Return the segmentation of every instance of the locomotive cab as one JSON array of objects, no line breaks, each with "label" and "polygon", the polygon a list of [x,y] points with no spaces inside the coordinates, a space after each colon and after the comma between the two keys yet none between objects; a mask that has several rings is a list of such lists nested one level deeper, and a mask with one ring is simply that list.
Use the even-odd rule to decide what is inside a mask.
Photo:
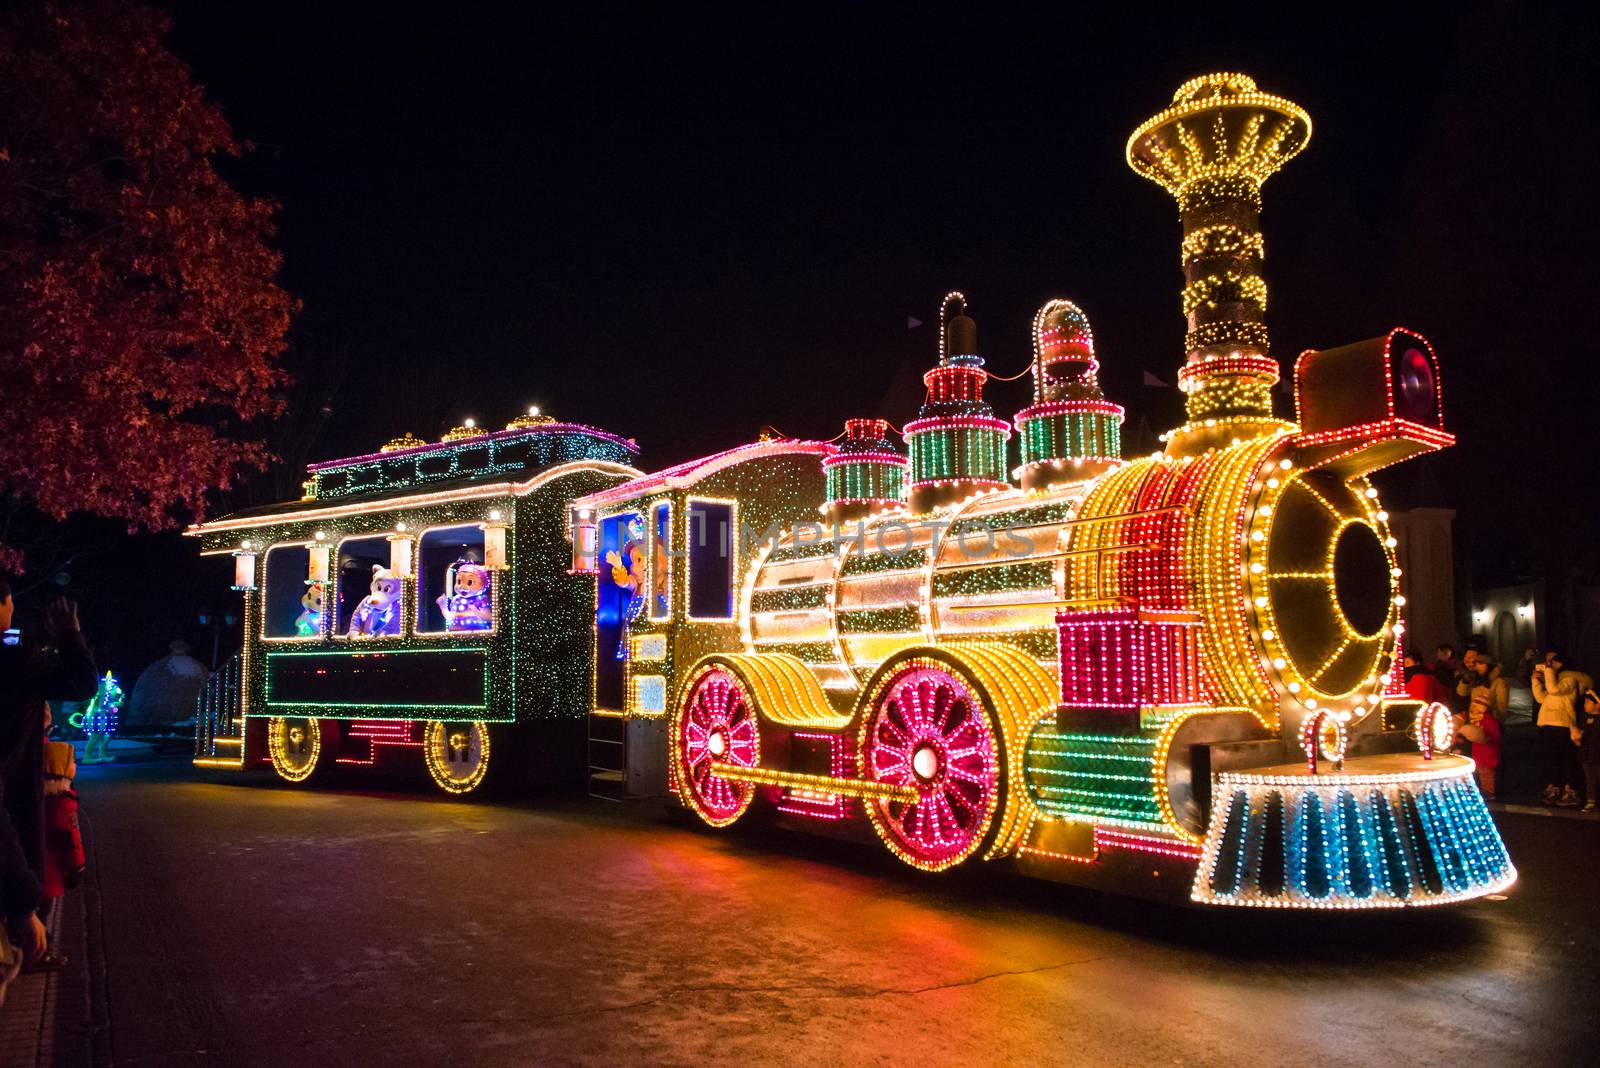
[{"label": "locomotive cab", "polygon": [[[1174,195],[1183,225],[1186,419],[1151,456],[1121,456],[1121,409],[1101,395],[1089,319],[1070,301],[1049,301],[1034,319],[1034,402],[1008,423],[983,398],[988,375],[965,296],[954,291],[941,302],[938,362],[924,376],[926,402],[903,430],[904,457],[880,420],[850,420],[838,446],[823,446],[823,486],[771,478],[718,487],[737,514],[771,517],[781,529],[770,545],[738,563],[737,620],[709,627],[675,610],[663,627],[644,617],[618,650],[650,649],[611,678],[597,665],[597,715],[663,720],[667,789],[709,826],[728,826],[758,806],[786,821],[877,840],[911,866],[930,872],[977,860],[1006,861],[1041,877],[1216,905],[1305,909],[1428,906],[1493,893],[1516,879],[1465,758],[1446,752],[1454,732],[1447,714],[1405,700],[1396,659],[1404,629],[1395,540],[1369,475],[1382,467],[1447,446],[1433,350],[1412,331],[1301,356],[1295,369],[1297,424],[1274,413],[1259,216],[1261,185],[1309,141],[1310,117],[1236,73],[1195,78],[1129,139],[1128,163]],[[659,493],[699,484],[739,449],[576,502],[599,517],[599,549],[627,560],[605,522],[648,527]],[[600,564],[600,628],[610,626],[606,567]],[[1019,434],[1021,465],[1007,467],[1012,429]],[[808,527],[819,510],[832,526],[822,537]],[[608,581],[639,585],[624,565]]]}]

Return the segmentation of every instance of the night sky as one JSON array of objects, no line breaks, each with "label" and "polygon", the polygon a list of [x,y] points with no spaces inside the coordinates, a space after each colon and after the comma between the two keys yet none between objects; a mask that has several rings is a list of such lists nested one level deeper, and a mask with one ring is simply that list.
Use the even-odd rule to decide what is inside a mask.
[{"label": "night sky", "polygon": [[[284,285],[305,302],[286,361],[302,381],[276,447],[292,463],[222,502],[222,510],[293,494],[303,462],[365,452],[405,430],[434,439],[466,414],[497,427],[529,404],[638,438],[649,469],[751,440],[765,423],[797,436],[832,438],[848,415],[909,416],[921,399],[917,376],[936,356],[936,305],[949,288],[965,291],[991,371],[1010,376],[1027,365],[1031,314],[1048,297],[1072,298],[1091,316],[1107,394],[1130,409],[1124,440],[1144,449],[1182,414],[1179,392],[1142,385],[1144,371],[1171,383],[1183,357],[1177,212],[1171,197],[1122,162],[1126,136],[1191,75],[1238,69],[1311,111],[1311,146],[1266,185],[1263,224],[1273,349],[1287,372],[1296,352],[1363,339],[1403,324],[1427,334],[1440,354],[1446,418],[1462,445],[1380,478],[1397,503],[1456,506],[1461,552],[1483,585],[1558,560],[1580,577],[1593,561],[1595,392],[1590,382],[1600,319],[1595,283],[1595,19],[1580,8],[1541,4],[1335,6],[1312,22],[1288,5],[1208,19],[1221,5],[1191,5],[1192,15],[1054,4],[1054,11],[798,5],[747,11],[610,8],[516,13],[456,3],[411,16],[391,7],[206,1],[174,4],[173,46],[257,153],[227,171],[242,188],[279,200]],[[220,599],[225,581],[193,562],[194,542],[165,536],[124,544],[151,612],[136,629],[105,603],[95,610],[124,670],[136,670],[178,632],[201,644],[190,615],[199,594]],[[1006,417],[1026,402],[1027,381],[991,385],[990,399]],[[78,580],[86,598],[113,599],[88,564]]]}]

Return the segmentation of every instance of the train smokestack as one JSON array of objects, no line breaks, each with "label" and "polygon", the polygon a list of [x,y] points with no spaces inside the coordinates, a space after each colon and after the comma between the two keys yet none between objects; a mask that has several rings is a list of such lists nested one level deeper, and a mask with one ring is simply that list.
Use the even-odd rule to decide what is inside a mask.
[{"label": "train smokestack", "polygon": [[1146,121],[1130,136],[1125,157],[1134,171],[1164,186],[1177,200],[1183,228],[1182,253],[1185,281],[1181,302],[1187,320],[1186,363],[1178,378],[1186,394],[1187,425],[1172,437],[1168,452],[1185,455],[1282,426],[1272,415],[1271,388],[1279,379],[1279,366],[1270,356],[1266,323],[1267,289],[1261,273],[1264,247],[1259,225],[1262,184],[1310,141],[1310,115],[1289,100],[1259,92],[1250,76],[1234,73],[1204,75],[1179,86],[1170,107]]}]

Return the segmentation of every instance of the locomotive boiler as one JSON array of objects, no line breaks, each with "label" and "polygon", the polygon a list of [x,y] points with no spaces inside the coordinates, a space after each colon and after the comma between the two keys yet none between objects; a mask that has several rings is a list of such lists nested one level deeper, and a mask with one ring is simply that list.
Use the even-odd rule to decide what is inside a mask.
[{"label": "locomotive boiler", "polygon": [[763,809],[782,821],[874,836],[909,865],[933,872],[971,861],[1004,861],[1045,877],[1226,906],[1369,908],[1447,903],[1501,890],[1516,876],[1464,757],[1447,752],[1453,733],[1445,711],[1406,700],[1396,659],[1405,626],[1393,540],[1372,473],[1447,445],[1434,351],[1421,335],[1401,328],[1362,343],[1302,353],[1293,366],[1293,419],[1272,410],[1279,365],[1269,354],[1259,217],[1261,185],[1310,139],[1306,112],[1236,73],[1195,78],[1128,140],[1127,162],[1176,197],[1183,227],[1186,419],[1152,455],[1125,457],[1119,437],[1123,410],[1102,395],[1090,319],[1068,300],[1049,301],[1033,321],[1033,402],[1006,421],[983,398],[988,376],[964,295],[953,292],[940,307],[938,360],[925,376],[926,404],[899,436],[884,420],[854,419],[832,444],[773,438],[605,489],[573,503],[575,569],[597,576],[593,752],[596,778],[641,793],[657,778],[708,825],[722,827]]}]

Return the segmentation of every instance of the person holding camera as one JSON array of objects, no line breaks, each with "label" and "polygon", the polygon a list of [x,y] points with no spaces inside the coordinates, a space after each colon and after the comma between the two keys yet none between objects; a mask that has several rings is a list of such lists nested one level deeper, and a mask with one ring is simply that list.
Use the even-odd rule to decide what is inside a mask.
[{"label": "person holding camera", "polygon": [[1562,807],[1577,807],[1580,803],[1577,792],[1579,765],[1573,734],[1579,728],[1577,706],[1582,676],[1578,673],[1567,669],[1559,649],[1547,650],[1545,662],[1536,666],[1532,677],[1534,698],[1539,702],[1537,723],[1540,746],[1544,756],[1547,782],[1543,795],[1544,802]]}]

